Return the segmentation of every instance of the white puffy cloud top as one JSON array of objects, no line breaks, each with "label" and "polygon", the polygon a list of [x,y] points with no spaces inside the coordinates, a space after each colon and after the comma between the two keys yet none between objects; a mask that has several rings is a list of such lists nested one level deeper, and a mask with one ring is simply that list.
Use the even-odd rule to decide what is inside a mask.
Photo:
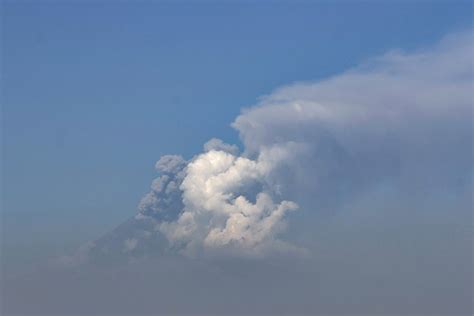
[{"label": "white puffy cloud top", "polygon": [[[184,251],[191,254],[201,250],[210,251],[227,251],[250,255],[260,255],[272,248],[276,247],[275,240],[275,235],[282,227],[283,219],[286,213],[297,208],[295,203],[288,201],[274,202],[270,192],[265,191],[266,179],[278,161],[267,159],[268,155],[261,154],[257,160],[236,156],[224,151],[212,150],[198,156],[187,166],[187,174],[181,186],[183,193],[184,211],[176,222],[161,223],[158,227],[173,244],[184,245]],[[243,194],[238,193],[254,184],[259,184],[260,191],[253,194],[256,202],[252,202]]]}]

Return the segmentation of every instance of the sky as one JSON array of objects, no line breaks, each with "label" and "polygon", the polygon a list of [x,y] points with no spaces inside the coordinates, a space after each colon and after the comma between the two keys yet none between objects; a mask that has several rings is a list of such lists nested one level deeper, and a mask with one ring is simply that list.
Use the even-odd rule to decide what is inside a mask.
[{"label": "sky", "polygon": [[[225,261],[225,278],[210,287],[214,296],[235,281],[232,277],[249,271],[231,266],[247,266],[264,273],[253,276],[252,282],[266,281],[286,267],[284,258],[268,272],[264,258],[280,253],[299,258],[311,257],[311,264],[302,262],[301,270],[322,282],[316,292],[328,303],[322,310],[353,310],[367,306],[351,300],[358,281],[371,280],[360,287],[365,299],[374,293],[374,286],[385,282],[392,284],[380,293],[379,303],[388,307],[410,306],[410,293],[422,303],[411,303],[414,311],[422,310],[436,298],[445,297],[446,311],[462,314],[469,291],[470,251],[469,234],[472,206],[472,1],[370,2],[280,1],[258,2],[73,1],[3,1],[2,10],[2,268],[11,275],[97,239],[137,214],[153,218],[162,198],[173,211],[154,228],[163,235],[173,252],[201,263],[214,258]],[[275,280],[312,291],[314,285],[304,283],[298,275],[288,273]],[[185,276],[195,269],[212,278],[218,272],[180,262],[177,269]],[[198,281],[180,280],[174,290],[199,288]],[[262,284],[263,300],[291,295],[284,291],[270,294]],[[347,306],[328,298],[339,290],[348,298]],[[124,249],[134,250],[140,240],[127,234]],[[190,304],[205,312],[212,295]],[[313,306],[302,296],[290,298],[292,306]],[[443,264],[453,275],[449,282],[439,276]],[[224,300],[211,311],[218,312],[234,303]],[[254,311],[269,312],[254,301]],[[360,274],[351,273],[350,263],[359,267]],[[229,192],[250,202],[228,198]],[[239,260],[257,259],[262,261],[239,264]],[[234,293],[241,295],[246,287],[242,284]],[[249,217],[243,225],[239,213]],[[142,287],[136,278],[131,286]],[[438,288],[445,281],[451,288]],[[364,253],[375,259],[364,259]],[[421,265],[426,272],[414,268]]]}]

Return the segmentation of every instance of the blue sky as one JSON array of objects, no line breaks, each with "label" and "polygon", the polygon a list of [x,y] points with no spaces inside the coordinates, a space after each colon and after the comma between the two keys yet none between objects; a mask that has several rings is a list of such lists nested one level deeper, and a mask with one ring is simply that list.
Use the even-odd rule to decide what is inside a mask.
[{"label": "blue sky", "polygon": [[229,125],[243,108],[255,104],[258,97],[269,93],[277,87],[297,81],[318,80],[338,73],[391,49],[412,50],[435,42],[448,33],[472,27],[472,3],[468,1],[409,2],[341,2],[336,5],[325,2],[224,3],[210,2],[136,2],[92,2],[56,1],[19,2],[5,1],[2,8],[3,138],[3,202],[2,211],[5,249],[13,261],[36,254],[31,249],[48,248],[51,253],[62,247],[78,244],[95,237],[134,214],[138,201],[148,190],[150,180],[155,177],[154,163],[163,154],[178,153],[188,158],[200,151],[203,143],[215,135],[231,143],[238,143],[238,135]]}]

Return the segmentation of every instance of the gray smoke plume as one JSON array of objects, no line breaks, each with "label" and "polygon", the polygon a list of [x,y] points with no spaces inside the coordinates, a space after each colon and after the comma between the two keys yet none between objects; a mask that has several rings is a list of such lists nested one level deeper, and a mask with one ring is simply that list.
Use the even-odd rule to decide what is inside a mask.
[{"label": "gray smoke plume", "polygon": [[[471,187],[472,161],[472,36],[469,32],[450,35],[430,49],[411,53],[393,51],[328,80],[312,83],[298,83],[281,88],[262,98],[259,104],[242,112],[232,125],[240,134],[245,149],[240,155],[238,147],[214,138],[204,145],[204,152],[187,161],[180,156],[172,155],[162,157],[155,165],[160,176],[152,182],[151,189],[139,203],[137,215],[115,233],[81,249],[76,256],[78,261],[85,262],[86,251],[102,252],[113,251],[122,255],[142,255],[158,244],[162,252],[180,253],[192,257],[222,255],[261,257],[274,253],[308,254],[308,249],[281,238],[292,216],[295,227],[307,225],[314,216],[343,208],[355,198],[381,187],[400,192],[447,191]],[[290,231],[299,230],[289,226]]]},{"label": "gray smoke plume", "polygon": [[[131,314],[248,314],[275,314],[472,315],[472,282],[473,108],[473,44],[472,31],[447,36],[434,46],[410,53],[393,51],[339,75],[317,82],[297,83],[280,88],[261,98],[258,104],[242,111],[232,124],[239,134],[243,144],[242,150],[217,139],[210,140],[201,152],[188,160],[174,155],[162,157],[156,164],[158,175],[139,204],[137,213],[125,223],[102,237],[85,245],[73,255],[61,258],[62,265],[77,267],[53,275],[43,274],[5,282],[6,311],[11,314]],[[40,290],[48,283],[48,292]]]}]

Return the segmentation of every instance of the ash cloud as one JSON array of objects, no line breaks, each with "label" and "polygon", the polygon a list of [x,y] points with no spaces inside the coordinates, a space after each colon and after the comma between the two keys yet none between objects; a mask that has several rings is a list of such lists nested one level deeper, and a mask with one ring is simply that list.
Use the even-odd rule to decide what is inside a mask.
[{"label": "ash cloud", "polygon": [[221,247],[245,255],[252,253],[261,255],[273,249],[291,249],[295,247],[277,237],[284,229],[286,220],[297,207],[309,217],[323,209],[338,209],[352,199],[381,185],[401,190],[453,191],[460,186],[469,186],[471,181],[468,176],[472,171],[472,64],[473,46],[470,32],[449,35],[431,48],[410,53],[393,51],[337,76],[316,83],[298,83],[278,89],[269,95],[262,97],[258,105],[244,111],[232,125],[240,134],[244,147],[243,154],[237,155],[238,148],[214,138],[205,145],[205,152],[193,158],[183,170],[182,181],[179,187],[184,208],[176,220],[162,222],[157,227],[167,238],[172,245],[189,254]]},{"label": "ash cloud", "polygon": [[[193,161],[188,164],[185,177],[180,187],[183,193],[184,210],[178,219],[173,222],[163,222],[157,227],[168,239],[172,245],[178,245],[183,248],[184,253],[193,255],[197,252],[213,250],[223,250],[236,254],[261,256],[266,252],[277,248],[284,249],[284,243],[275,237],[283,227],[286,213],[297,209],[297,205],[293,202],[284,200],[274,200],[272,186],[266,179],[280,161],[286,159],[287,150],[282,148],[263,149],[256,160],[237,156],[227,152],[213,149],[196,157]],[[254,203],[242,193],[247,188],[256,186],[260,187],[253,195]],[[290,249],[289,244],[286,248]]]},{"label": "ash cloud", "polygon": [[472,84],[473,74],[472,57],[473,49],[471,32],[449,35],[433,47],[412,53],[391,52],[352,70],[324,81],[313,83],[298,83],[278,89],[269,95],[262,98],[260,104],[247,110],[234,121],[233,126],[238,130],[249,156],[258,153],[260,148],[287,141],[299,142],[305,146],[305,150],[294,156],[297,160],[289,162],[291,182],[285,182],[290,200],[294,195],[314,197],[337,187],[347,188],[341,195],[349,194],[355,190],[386,181],[414,186],[439,185],[456,182],[472,169]]},{"label": "ash cloud", "polygon": [[[69,266],[85,266],[86,262],[106,265],[106,273],[92,265],[70,274],[38,275],[17,280],[6,280],[6,314],[69,314],[73,311],[85,314],[268,314],[335,314],[472,315],[472,274],[473,78],[473,44],[472,31],[449,35],[433,46],[413,52],[393,51],[346,72],[323,81],[294,84],[280,88],[261,98],[258,104],[242,111],[232,124],[239,134],[243,144],[242,150],[217,139],[208,142],[201,153],[187,160],[179,156],[164,156],[155,164],[159,175],[139,204],[137,214],[115,230],[80,249],[77,254],[61,260]],[[65,285],[76,284],[69,295],[63,290]],[[128,263],[124,266],[109,268],[117,261]],[[49,293],[38,290],[44,284],[49,284]]]},{"label": "ash cloud", "polygon": [[[149,192],[140,201],[137,214],[131,222],[135,233],[123,233],[121,244],[122,253],[136,253],[143,240],[160,240],[161,252],[178,253],[193,257],[234,256],[261,258],[272,254],[307,255],[305,235],[318,216],[334,216],[361,196],[380,191],[381,187],[397,192],[402,200],[407,196],[417,196],[421,199],[434,194],[451,195],[472,190],[472,114],[473,44],[471,32],[450,34],[432,47],[409,53],[393,51],[337,76],[315,83],[297,83],[281,88],[261,98],[257,105],[243,111],[231,124],[239,133],[244,146],[241,154],[238,147],[213,138],[203,146],[203,152],[188,160],[178,155],[164,155],[154,166],[161,175],[153,181]],[[81,262],[87,257],[81,249],[79,257]]]}]

